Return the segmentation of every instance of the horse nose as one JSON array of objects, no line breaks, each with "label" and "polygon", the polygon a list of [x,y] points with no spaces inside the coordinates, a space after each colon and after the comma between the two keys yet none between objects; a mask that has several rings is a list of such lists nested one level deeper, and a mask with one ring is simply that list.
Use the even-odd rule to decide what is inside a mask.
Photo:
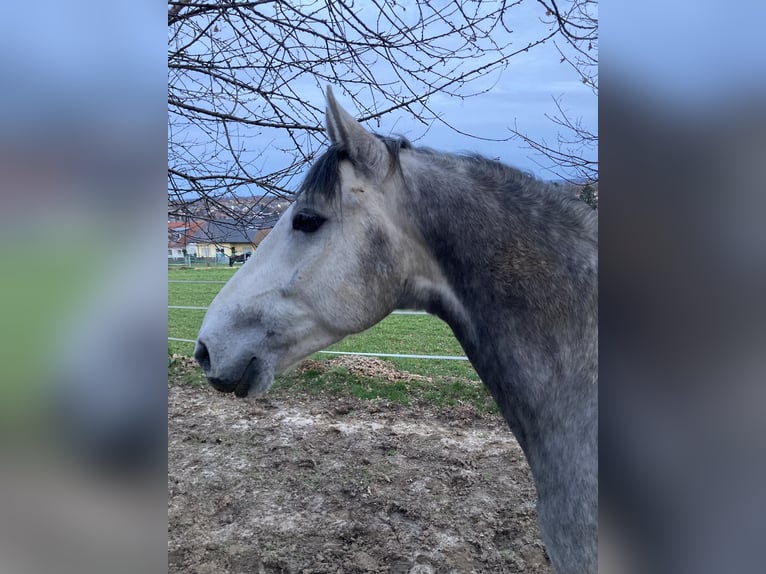
[{"label": "horse nose", "polygon": [[211,385],[216,389],[223,392],[232,392],[236,386],[237,381],[229,381],[222,378],[214,377],[211,376],[211,358],[207,347],[204,342],[198,340],[195,348],[194,355],[195,358],[200,365],[206,377]]},{"label": "horse nose", "polygon": [[205,375],[208,376],[211,366],[210,357],[209,352],[205,343],[200,340],[198,340],[195,348],[194,355],[195,358],[201,367]]}]

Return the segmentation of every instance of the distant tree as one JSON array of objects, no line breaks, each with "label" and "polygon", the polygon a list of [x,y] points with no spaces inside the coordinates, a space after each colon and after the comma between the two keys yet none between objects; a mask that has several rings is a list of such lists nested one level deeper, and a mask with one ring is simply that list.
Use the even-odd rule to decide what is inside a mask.
[{"label": "distant tree", "polygon": [[598,193],[596,189],[590,184],[586,184],[580,191],[579,196],[583,201],[595,209],[599,208],[598,207]]},{"label": "distant tree", "polygon": [[[506,67],[514,56],[555,38],[564,62],[589,73],[582,78],[596,86],[594,70],[582,65],[580,58],[592,53],[582,45],[592,33],[585,8],[593,3],[589,0],[575,0],[567,11],[561,12],[555,2],[540,2],[543,24],[538,40],[520,46],[511,44],[514,8],[534,0],[475,1],[453,0],[371,0],[362,4],[354,0],[171,0],[168,4],[169,41],[168,46],[168,186],[170,215],[182,215],[190,198],[225,217],[241,220],[246,216],[222,202],[224,197],[257,190],[273,198],[289,198],[296,178],[324,144],[322,106],[310,104],[305,96],[308,90],[323,91],[327,84],[341,86],[363,121],[377,120],[389,113],[405,114],[426,126],[443,120],[430,106],[434,94],[464,98],[489,87],[478,87],[475,80]],[[287,161],[280,165],[263,166],[262,151],[272,147],[275,132],[287,134],[289,143],[280,150]],[[257,209],[266,209],[269,202],[260,202]]]}]

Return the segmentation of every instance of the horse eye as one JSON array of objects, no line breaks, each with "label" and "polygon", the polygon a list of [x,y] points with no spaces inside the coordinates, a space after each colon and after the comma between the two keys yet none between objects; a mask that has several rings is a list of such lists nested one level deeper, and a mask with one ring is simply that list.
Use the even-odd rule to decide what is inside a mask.
[{"label": "horse eye", "polygon": [[325,218],[314,212],[303,210],[295,215],[292,223],[293,229],[307,233],[311,233],[317,231],[324,222]]}]

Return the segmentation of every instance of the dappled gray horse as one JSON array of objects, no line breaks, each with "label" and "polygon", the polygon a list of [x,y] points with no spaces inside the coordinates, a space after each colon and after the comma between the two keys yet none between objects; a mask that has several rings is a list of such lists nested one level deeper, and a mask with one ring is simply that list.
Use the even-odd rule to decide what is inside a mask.
[{"label": "dappled gray horse", "polygon": [[274,374],[352,333],[371,327],[397,308],[422,308],[448,323],[495,400],[528,459],[537,489],[539,522],[554,567],[559,574],[597,571],[597,222],[594,212],[580,201],[520,171],[477,156],[457,156],[411,146],[406,140],[382,138],[368,132],[337,104],[329,87],[326,126],[332,144],[311,168],[296,199],[251,258],[222,289],[209,308],[199,333],[195,355],[214,388],[241,396],[263,393],[272,385]]}]

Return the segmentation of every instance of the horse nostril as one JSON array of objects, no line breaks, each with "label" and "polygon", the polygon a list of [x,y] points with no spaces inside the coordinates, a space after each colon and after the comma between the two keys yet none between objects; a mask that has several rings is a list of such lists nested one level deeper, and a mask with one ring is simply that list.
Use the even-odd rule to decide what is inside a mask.
[{"label": "horse nostril", "polygon": [[206,375],[210,371],[210,358],[208,350],[206,346],[203,342],[198,340],[197,345],[194,352],[194,357],[198,362]]}]

